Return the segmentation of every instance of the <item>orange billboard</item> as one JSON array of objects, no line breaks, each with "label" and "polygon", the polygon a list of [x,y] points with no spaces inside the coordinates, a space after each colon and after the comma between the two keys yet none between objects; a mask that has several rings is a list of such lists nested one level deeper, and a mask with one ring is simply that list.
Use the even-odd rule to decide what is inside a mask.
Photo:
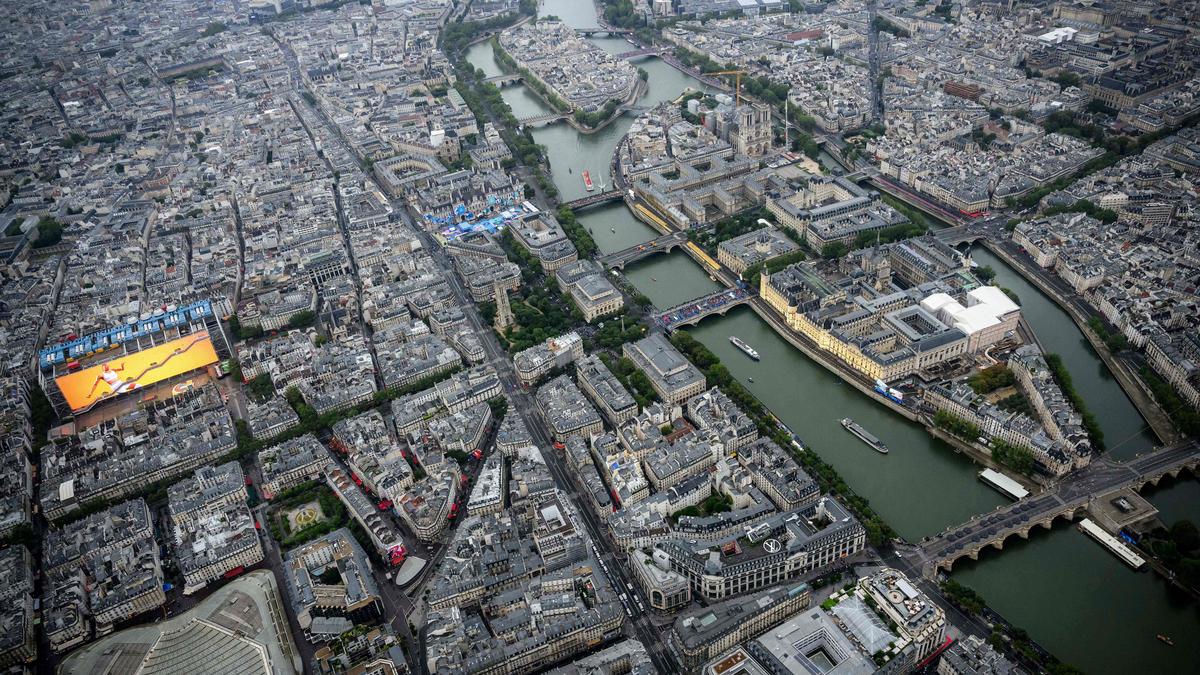
[{"label": "orange billboard", "polygon": [[56,383],[73,411],[80,412],[103,400],[140,389],[166,379],[216,363],[218,358],[208,332],[202,331],[132,354],[56,378]]}]

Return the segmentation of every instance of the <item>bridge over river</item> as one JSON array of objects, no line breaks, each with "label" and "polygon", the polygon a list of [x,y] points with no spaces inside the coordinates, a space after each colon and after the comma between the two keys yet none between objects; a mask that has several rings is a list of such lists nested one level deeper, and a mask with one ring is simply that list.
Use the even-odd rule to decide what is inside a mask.
[{"label": "bridge over river", "polygon": [[635,245],[597,258],[597,262],[609,269],[623,269],[628,264],[659,253],[666,253],[686,243],[688,240],[686,232],[672,232],[644,243]]},{"label": "bridge over river", "polygon": [[591,207],[605,204],[620,199],[622,195],[621,191],[617,189],[613,189],[597,193],[593,193],[575,200],[565,203],[566,206],[577,212],[584,210]]},{"label": "bridge over river", "polygon": [[951,246],[957,246],[966,243],[972,243],[986,236],[984,232],[972,225],[960,225],[939,230],[934,233],[936,238]]},{"label": "bridge over river", "polygon": [[667,332],[671,332],[683,326],[695,324],[708,316],[725,314],[732,308],[750,302],[753,297],[747,290],[740,288],[725,288],[657,313],[653,318],[654,324]]},{"label": "bridge over river", "polygon": [[1119,463],[1102,457],[1088,466],[1063,479],[1052,489],[975,517],[966,522],[924,540],[913,550],[904,554],[926,577],[933,578],[939,570],[950,571],[955,561],[965,556],[975,560],[988,545],[1002,551],[1004,540],[1013,535],[1026,539],[1036,525],[1050,530],[1054,521],[1061,517],[1072,520],[1086,510],[1093,500],[1124,488],[1139,489],[1147,483],[1157,484],[1164,475],[1176,476],[1185,469],[1195,471],[1200,465],[1200,443],[1191,440]]}]

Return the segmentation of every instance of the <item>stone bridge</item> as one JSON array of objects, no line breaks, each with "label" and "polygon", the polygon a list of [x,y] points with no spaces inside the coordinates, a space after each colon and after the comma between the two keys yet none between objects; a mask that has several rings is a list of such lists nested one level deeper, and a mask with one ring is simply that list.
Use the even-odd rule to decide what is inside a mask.
[{"label": "stone bridge", "polygon": [[653,318],[655,325],[670,333],[682,326],[698,324],[704,318],[714,315],[724,315],[732,308],[750,302],[753,297],[747,290],[740,288],[725,288],[658,313]]},{"label": "stone bridge", "polygon": [[683,245],[687,242],[687,234],[683,232],[673,232],[643,243],[632,246],[597,258],[597,262],[609,269],[623,269],[628,264],[659,253],[665,253]]},{"label": "stone bridge", "polygon": [[598,36],[618,36],[629,35],[634,32],[629,29],[623,29],[604,27],[598,27],[594,28],[576,28],[575,31],[577,35],[589,37]]},{"label": "stone bridge", "polygon": [[570,113],[559,113],[555,112],[518,119],[519,124],[523,126],[538,126],[564,120],[570,117]]},{"label": "stone bridge", "polygon": [[484,78],[483,82],[492,83],[498,87],[502,87],[520,83],[523,81],[523,76],[517,73],[503,73],[501,74],[485,78]]},{"label": "stone bridge", "polygon": [[660,56],[663,50],[655,48],[641,48],[620,53],[615,55],[615,58],[619,59],[626,60],[649,56]]},{"label": "stone bridge", "polygon": [[962,225],[939,230],[935,234],[936,238],[951,246],[957,246],[966,243],[971,243],[985,237],[985,234],[980,231],[973,229],[971,225]]},{"label": "stone bridge", "polygon": [[1036,526],[1051,529],[1055,520],[1062,518],[1072,521],[1085,511],[1094,498],[1125,488],[1139,489],[1148,483],[1157,484],[1165,475],[1176,476],[1185,469],[1195,472],[1200,465],[1200,443],[1190,440],[1183,443],[1140,456],[1124,462],[1117,462],[1104,458],[1094,460],[1089,466],[1062,479],[1054,489],[979,515],[962,524],[925,539],[912,551],[903,553],[926,577],[934,578],[939,570],[950,571],[954,563],[963,557],[975,559],[989,546],[1001,551],[1005,540],[1012,536],[1027,538]]},{"label": "stone bridge", "polygon": [[620,199],[622,195],[621,191],[616,189],[590,194],[584,197],[563,204],[577,212],[591,207],[605,204]]}]

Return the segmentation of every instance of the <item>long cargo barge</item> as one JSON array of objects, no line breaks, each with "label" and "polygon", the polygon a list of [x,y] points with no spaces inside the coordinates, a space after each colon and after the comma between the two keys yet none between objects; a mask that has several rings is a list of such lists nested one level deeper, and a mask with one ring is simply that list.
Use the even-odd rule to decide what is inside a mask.
[{"label": "long cargo barge", "polygon": [[889,451],[888,447],[880,440],[860,425],[849,418],[844,418],[840,421],[844,428],[881,454],[887,454]]}]

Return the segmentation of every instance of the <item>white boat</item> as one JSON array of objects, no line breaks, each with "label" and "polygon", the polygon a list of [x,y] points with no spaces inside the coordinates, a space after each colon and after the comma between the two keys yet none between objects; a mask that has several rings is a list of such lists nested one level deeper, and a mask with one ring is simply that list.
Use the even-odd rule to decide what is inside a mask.
[{"label": "white boat", "polygon": [[736,336],[730,336],[729,338],[731,343],[737,347],[752,359],[756,361],[760,360],[760,354],[749,345]]}]

